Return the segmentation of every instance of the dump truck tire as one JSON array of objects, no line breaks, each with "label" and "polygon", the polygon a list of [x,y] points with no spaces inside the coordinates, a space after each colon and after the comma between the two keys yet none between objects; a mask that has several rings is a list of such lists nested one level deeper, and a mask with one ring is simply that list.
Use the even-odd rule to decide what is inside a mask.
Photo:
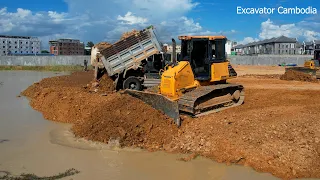
[{"label": "dump truck tire", "polygon": [[123,83],[123,89],[125,89],[138,90],[138,91],[142,90],[142,83],[137,77],[131,76],[127,78]]}]

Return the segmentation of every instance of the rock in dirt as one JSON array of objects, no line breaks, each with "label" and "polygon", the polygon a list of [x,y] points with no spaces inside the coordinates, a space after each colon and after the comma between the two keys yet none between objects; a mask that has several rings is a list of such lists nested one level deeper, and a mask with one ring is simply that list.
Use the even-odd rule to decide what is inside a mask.
[{"label": "rock in dirt", "polygon": [[282,80],[286,80],[293,81],[291,80],[300,81],[317,82],[317,79],[310,75],[302,72],[291,70],[290,70],[286,72],[279,78]]}]

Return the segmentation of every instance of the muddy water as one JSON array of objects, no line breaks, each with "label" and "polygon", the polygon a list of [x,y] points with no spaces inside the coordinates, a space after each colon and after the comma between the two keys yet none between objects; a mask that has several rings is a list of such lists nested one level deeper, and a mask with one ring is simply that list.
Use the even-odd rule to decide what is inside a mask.
[{"label": "muddy water", "polygon": [[[114,180],[131,179],[137,179],[141,180],[148,179],[240,179],[277,179],[269,174],[256,172],[250,168],[236,165],[228,166],[222,164],[216,163],[211,160],[200,157],[189,162],[184,162],[177,160],[182,155],[169,154],[162,152],[158,152],[152,153],[134,149],[128,149],[120,150],[115,142],[112,146],[107,145],[74,138],[72,134],[69,130],[70,125],[51,122],[44,120],[41,114],[31,108],[28,104],[28,100],[24,97],[17,97],[17,95],[31,84],[43,78],[56,75],[55,73],[47,72],[11,71],[0,71],[0,171],[8,171],[14,174],[29,173],[34,173],[40,176],[48,176],[57,174],[71,168],[77,169],[81,172],[73,176],[72,179],[110,179]],[[70,177],[64,179],[70,179]]]}]

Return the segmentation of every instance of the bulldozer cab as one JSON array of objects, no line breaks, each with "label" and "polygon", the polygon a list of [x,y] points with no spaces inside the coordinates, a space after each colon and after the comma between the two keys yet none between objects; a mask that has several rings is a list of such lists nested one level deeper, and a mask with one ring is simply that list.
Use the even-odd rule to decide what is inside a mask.
[{"label": "bulldozer cab", "polygon": [[310,60],[306,61],[305,60],[304,67],[312,69],[318,69],[320,66],[320,49],[316,49],[315,51],[314,49],[314,58]]},{"label": "bulldozer cab", "polygon": [[219,63],[227,61],[226,60],[225,45],[227,39],[223,36],[178,36],[181,41],[181,52],[179,60],[182,61],[188,61],[190,63],[196,80],[203,81],[207,81],[211,79],[211,65],[214,63]]}]

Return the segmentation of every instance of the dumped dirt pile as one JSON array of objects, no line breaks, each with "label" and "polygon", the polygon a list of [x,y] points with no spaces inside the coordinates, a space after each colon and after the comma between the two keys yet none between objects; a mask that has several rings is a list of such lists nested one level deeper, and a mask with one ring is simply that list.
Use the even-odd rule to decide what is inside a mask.
[{"label": "dumped dirt pile", "polygon": [[130,36],[138,33],[139,31],[135,29],[134,29],[129,32],[127,32],[123,33],[120,39],[121,40],[122,40]]},{"label": "dumped dirt pile", "polygon": [[28,97],[32,97],[38,95],[41,91],[42,90],[48,88],[66,88],[70,87],[77,88],[81,88],[86,87],[93,77],[93,71],[89,71],[85,72],[74,72],[70,75],[56,76],[57,77],[45,78],[43,79],[39,82],[35,83],[22,92],[21,94]]},{"label": "dumped dirt pile", "polygon": [[[179,129],[164,115],[136,99],[124,94],[116,93],[110,93],[105,96],[89,91],[86,85],[92,79],[92,73],[81,72],[67,76],[47,78],[29,87],[23,94],[32,98],[30,105],[43,113],[45,118],[50,120],[73,123],[74,125],[72,129],[77,136],[96,141],[107,142],[111,139],[119,139],[123,146],[136,146],[154,150],[164,150],[170,152],[186,152],[211,158],[219,162],[243,164],[254,168],[259,171],[269,172],[279,177],[288,179],[306,177],[320,178],[320,120],[319,104],[320,94],[315,91],[306,91],[257,89],[246,89],[246,99],[244,105],[195,119],[184,116],[182,125]],[[276,80],[284,86],[289,82]]]},{"label": "dumped dirt pile", "polygon": [[102,49],[107,48],[113,45],[107,42],[100,42],[96,44],[93,46],[99,49]]},{"label": "dumped dirt pile", "polygon": [[[105,98],[104,102],[95,108],[89,116],[81,121],[78,121],[73,128],[74,133],[78,136],[87,138],[88,139],[107,143],[111,139],[120,139],[120,144],[126,146],[134,146],[145,147],[153,149],[162,147],[162,145],[171,142],[172,136],[177,128],[172,124],[170,119],[166,116],[140,101],[126,94],[121,94],[117,93]],[[166,129],[166,131],[162,130]]]},{"label": "dumped dirt pile", "polygon": [[104,93],[110,93],[114,91],[115,89],[114,81],[108,76],[105,74],[97,81],[94,80],[90,82],[91,85],[90,90],[92,91]]},{"label": "dumped dirt pile", "polygon": [[[138,146],[148,148],[149,150],[162,148],[164,144],[168,144],[171,140],[173,135],[177,128],[167,116],[152,108],[141,101],[126,94],[112,93],[113,87],[113,82],[107,75],[100,79],[97,94],[86,88],[93,74],[85,72],[78,72],[68,76],[59,76],[50,78],[46,78],[39,82],[34,84],[21,93],[24,95],[32,98],[30,103],[33,108],[43,113],[44,117],[50,120],[67,123],[73,123],[74,125],[72,129],[77,136],[96,141],[107,142],[111,139],[119,139],[121,144],[125,146]],[[99,92],[107,93],[107,96],[101,96]],[[76,81],[76,77],[81,78]],[[165,133],[162,129],[166,129]]]},{"label": "dumped dirt pile", "polygon": [[282,80],[292,80],[301,81],[316,82],[317,80],[315,78],[308,74],[304,74],[306,73],[290,70],[286,72],[279,78]]},{"label": "dumped dirt pile", "polygon": [[43,113],[44,117],[47,119],[55,121],[62,122],[72,123],[79,119],[81,119],[85,116],[89,115],[96,103],[101,103],[100,95],[96,93],[91,93],[88,89],[89,83],[92,78],[92,71],[88,72],[77,72],[70,74],[72,75],[58,76],[49,78],[45,78],[39,82],[32,85],[22,92],[21,94],[30,98],[32,98],[30,103],[33,108]]}]

